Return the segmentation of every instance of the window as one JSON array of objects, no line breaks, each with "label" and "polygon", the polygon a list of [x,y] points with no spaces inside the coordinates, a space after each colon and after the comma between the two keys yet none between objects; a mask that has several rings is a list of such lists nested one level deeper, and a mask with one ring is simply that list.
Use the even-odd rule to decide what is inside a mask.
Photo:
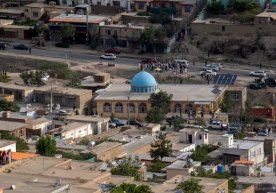
[{"label": "window", "polygon": [[139,4],[139,9],[144,9],[144,3],[142,2],[140,3]]},{"label": "window", "polygon": [[240,93],[238,92],[231,92],[230,95],[233,100],[239,100],[240,98]]},{"label": "window", "polygon": [[120,7],[120,1],[113,1],[113,6],[115,6]]},{"label": "window", "polygon": [[116,103],[115,108],[115,112],[120,113],[124,112],[123,111],[123,105],[120,103]]},{"label": "window", "polygon": [[184,6],[185,12],[190,13],[192,10],[192,5],[186,5],[185,8]]},{"label": "window", "polygon": [[103,109],[104,112],[111,112],[111,107],[110,103],[105,103]]},{"label": "window", "polygon": [[38,12],[36,11],[33,12],[33,17],[38,17]]},{"label": "window", "polygon": [[139,107],[139,112],[142,113],[146,113],[147,112],[147,108],[145,103],[141,103]]},{"label": "window", "polygon": [[225,32],[225,26],[222,26],[222,31]]},{"label": "window", "polygon": [[135,111],[135,105],[132,103],[130,103],[128,109],[129,107],[129,112],[132,113],[136,112]]},{"label": "window", "polygon": [[98,0],[97,5],[101,5],[101,1],[100,3]]},{"label": "window", "polygon": [[176,104],[175,105],[175,113],[181,113],[182,109],[180,108],[182,108],[180,104],[178,103]]},{"label": "window", "polygon": [[111,31],[110,30],[106,30],[106,34],[111,35]]},{"label": "window", "polygon": [[200,140],[202,139],[202,135],[200,134],[198,137],[199,141]]}]

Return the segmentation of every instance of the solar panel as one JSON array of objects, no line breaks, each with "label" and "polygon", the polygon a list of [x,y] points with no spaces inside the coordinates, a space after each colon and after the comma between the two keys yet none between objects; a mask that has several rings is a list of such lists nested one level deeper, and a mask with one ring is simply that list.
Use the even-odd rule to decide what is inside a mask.
[{"label": "solar panel", "polygon": [[232,85],[234,84],[237,78],[237,75],[229,74],[217,74],[215,78],[214,79],[213,83],[216,84]]}]

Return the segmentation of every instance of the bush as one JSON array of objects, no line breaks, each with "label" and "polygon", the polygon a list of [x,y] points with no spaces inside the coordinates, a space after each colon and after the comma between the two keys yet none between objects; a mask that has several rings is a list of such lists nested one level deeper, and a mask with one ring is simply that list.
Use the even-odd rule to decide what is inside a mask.
[{"label": "bush", "polygon": [[96,41],[92,41],[90,45],[90,49],[95,50],[97,46],[97,45]]},{"label": "bush", "polygon": [[56,43],[55,46],[57,47],[66,48],[70,48],[70,44],[68,43],[62,42],[58,42],[60,43]]},{"label": "bush", "polygon": [[144,11],[140,11],[136,14],[139,16],[149,16],[150,14],[148,12]]}]

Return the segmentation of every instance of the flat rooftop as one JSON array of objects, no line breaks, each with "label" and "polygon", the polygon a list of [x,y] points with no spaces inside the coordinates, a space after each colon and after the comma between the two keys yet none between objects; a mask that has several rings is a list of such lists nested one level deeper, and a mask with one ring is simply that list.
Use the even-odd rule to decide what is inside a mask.
[{"label": "flat rooftop", "polygon": [[71,116],[67,116],[65,119],[65,120],[72,121],[87,122],[87,123],[92,122],[100,122],[109,121],[109,118],[105,118],[96,116],[92,116],[80,115],[69,115]]},{"label": "flat rooftop", "polygon": [[91,149],[91,152],[95,154],[100,154],[105,152],[111,149],[115,148],[119,146],[122,146],[122,144],[118,142],[104,142],[102,143],[98,145],[97,145]]},{"label": "flat rooftop", "polygon": [[20,14],[24,13],[24,10],[18,9],[0,9],[0,13],[4,13],[15,14]]},{"label": "flat rooftop", "polygon": [[45,117],[39,117],[41,118],[33,119],[32,122],[33,127],[34,125],[38,125],[46,122],[52,122],[52,120],[48,119]]},{"label": "flat rooftop", "polygon": [[[67,87],[55,86],[57,87],[53,87],[52,89],[53,95],[54,93],[58,94],[71,95],[76,95],[78,96],[83,95],[88,93],[92,95],[92,91],[91,90],[83,89],[79,89]],[[51,86],[42,86],[44,87],[39,87],[34,90],[36,92],[45,92],[50,93],[51,91]]]},{"label": "flat rooftop", "polygon": [[28,86],[16,85],[17,84],[4,83],[0,82],[0,88],[4,88],[16,90],[30,91],[34,90],[35,87]]},{"label": "flat rooftop", "polygon": [[[31,117],[29,117],[26,115],[22,114],[19,112],[9,112],[9,117],[6,118],[8,118],[23,120],[31,119]],[[3,112],[5,111],[1,111],[0,114],[0,119],[4,118],[3,117]]]},{"label": "flat rooftop", "polygon": [[224,19],[220,18],[207,18],[203,20],[199,19],[195,19],[192,23],[193,24],[222,24],[229,25],[233,25],[234,23],[229,20]]},{"label": "flat rooftop", "polygon": [[7,131],[11,132],[20,128],[27,126],[25,123],[14,122],[10,121],[4,121],[0,120],[0,131]]},{"label": "flat rooftop", "polygon": [[274,19],[276,19],[276,13],[274,12],[263,12],[255,16],[258,17],[266,17],[264,18],[270,17]]},{"label": "flat rooftop", "polygon": [[[207,103],[214,102],[217,98],[219,96],[226,90],[226,86],[218,86],[214,87],[214,85],[192,84],[161,84],[157,86],[159,90],[165,91],[173,95],[172,101],[191,101]],[[108,87],[99,93],[95,100],[107,100],[111,101],[114,100],[118,101],[121,100],[125,101],[128,100],[128,95],[130,100],[149,100],[151,93],[130,93],[131,87],[129,84],[113,84]]]},{"label": "flat rooftop", "polygon": [[74,9],[74,7],[65,6],[53,5],[46,4],[37,2],[33,2],[35,3],[31,3],[24,6],[25,7],[40,8],[47,7],[52,8],[67,9]]},{"label": "flat rooftop", "polygon": [[145,26],[139,25],[135,25],[131,24],[130,26],[117,24],[112,24],[110,25],[104,25],[100,26],[103,27],[118,28],[122,28],[137,29],[142,30],[146,27]]},{"label": "flat rooftop", "polygon": [[[70,14],[60,14],[60,15],[49,20],[51,22],[60,22],[77,23],[86,23],[86,15]],[[88,17],[88,23],[90,23],[94,24],[103,22],[108,19],[108,16],[90,15]]]},{"label": "flat rooftop", "polygon": [[12,144],[16,143],[16,141],[6,140],[4,140],[0,139],[0,148],[2,148]]},{"label": "flat rooftop", "polygon": [[[187,162],[183,160],[178,160],[174,162],[165,168],[170,169],[179,169],[188,168],[187,166],[186,168]],[[193,160],[193,165],[200,165],[201,163],[202,162],[194,161]]]},{"label": "flat rooftop", "polygon": [[61,132],[64,132],[77,129],[80,127],[87,125],[88,125],[88,123],[74,122],[72,123],[70,123],[66,125],[64,125],[59,128],[57,128],[57,130],[62,129]]},{"label": "flat rooftop", "polygon": [[241,141],[236,140],[238,141],[234,141],[233,144],[232,148],[246,149],[250,149],[254,147],[255,146],[262,144],[263,144],[263,142],[257,141],[239,140]]}]

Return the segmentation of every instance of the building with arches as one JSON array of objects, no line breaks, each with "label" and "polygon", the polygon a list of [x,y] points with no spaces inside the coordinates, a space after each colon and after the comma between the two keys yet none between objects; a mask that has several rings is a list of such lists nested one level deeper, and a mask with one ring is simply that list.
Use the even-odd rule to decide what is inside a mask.
[{"label": "building with arches", "polygon": [[145,120],[147,113],[151,108],[150,99],[151,94],[159,92],[161,90],[173,95],[170,110],[173,113],[179,114],[194,111],[198,113],[202,111],[206,113],[217,111],[220,103],[226,90],[227,86],[221,85],[185,84],[158,84],[154,77],[149,73],[145,71],[141,71],[133,76],[130,84],[111,84],[105,89],[98,92],[98,95],[95,99],[97,107],[97,114],[106,117],[110,117],[112,113],[116,117],[126,119],[130,116],[130,119],[141,120]]}]

